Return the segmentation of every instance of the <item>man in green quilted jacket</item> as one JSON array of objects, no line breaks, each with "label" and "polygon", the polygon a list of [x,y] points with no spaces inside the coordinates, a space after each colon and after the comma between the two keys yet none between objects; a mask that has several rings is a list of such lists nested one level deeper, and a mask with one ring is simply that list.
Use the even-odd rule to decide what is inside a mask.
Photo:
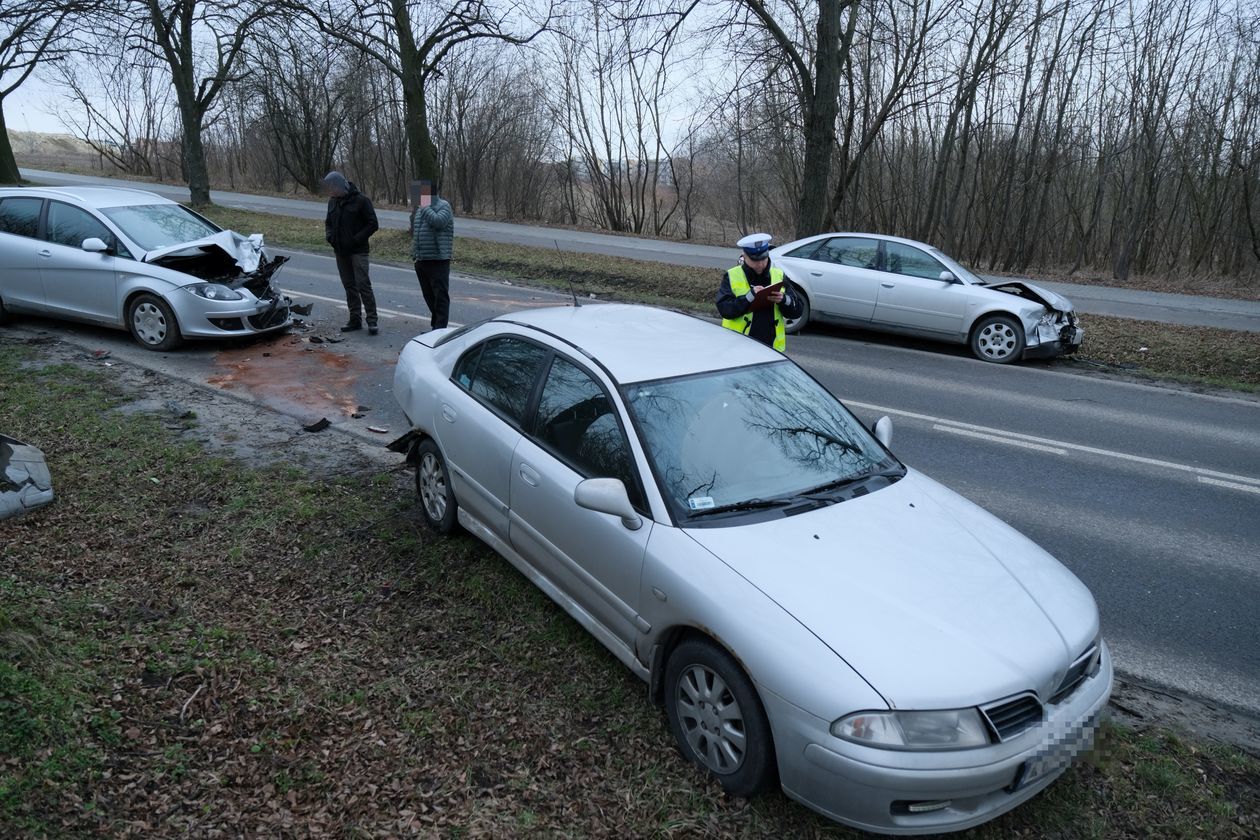
[{"label": "man in green quilted jacket", "polygon": [[435,329],[447,327],[450,307],[449,278],[454,234],[453,213],[449,203],[435,193],[431,182],[422,181],[417,206],[412,217],[412,245],[411,254],[424,299],[431,313],[431,328]]}]

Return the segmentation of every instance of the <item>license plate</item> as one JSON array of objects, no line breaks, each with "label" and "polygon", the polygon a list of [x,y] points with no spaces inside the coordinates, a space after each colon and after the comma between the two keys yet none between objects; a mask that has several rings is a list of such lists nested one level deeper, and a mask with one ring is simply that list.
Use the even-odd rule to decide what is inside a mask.
[{"label": "license plate", "polygon": [[1017,775],[1013,789],[1018,790],[1029,786],[1044,778],[1065,770],[1078,758],[1092,747],[1094,737],[1098,724],[1098,717],[1096,713],[1080,726],[1061,735],[1050,735],[1048,741],[1030,758],[1023,763]]}]

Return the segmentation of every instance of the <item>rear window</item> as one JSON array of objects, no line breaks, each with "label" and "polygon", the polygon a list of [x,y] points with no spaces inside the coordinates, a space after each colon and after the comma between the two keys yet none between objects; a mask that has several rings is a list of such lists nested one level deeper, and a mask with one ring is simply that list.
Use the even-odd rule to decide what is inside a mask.
[{"label": "rear window", "polygon": [[29,237],[36,237],[38,230],[39,217],[43,202],[42,198],[13,197],[0,199],[0,232]]},{"label": "rear window", "polygon": [[455,381],[475,396],[517,424],[521,424],[541,368],[549,353],[547,349],[528,341],[512,338],[499,338],[473,349],[457,366],[454,377]]}]

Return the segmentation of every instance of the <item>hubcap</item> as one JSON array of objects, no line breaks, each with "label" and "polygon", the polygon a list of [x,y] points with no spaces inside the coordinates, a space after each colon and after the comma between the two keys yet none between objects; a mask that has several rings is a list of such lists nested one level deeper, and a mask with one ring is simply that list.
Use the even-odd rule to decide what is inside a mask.
[{"label": "hubcap", "polygon": [[133,314],[133,322],[136,333],[141,340],[148,344],[158,344],[163,341],[167,333],[167,322],[162,312],[155,304],[146,301],[137,306]]},{"label": "hubcap", "polygon": [[422,457],[418,468],[420,495],[427,516],[435,523],[441,522],[445,515],[447,506],[446,481],[444,473],[436,456],[431,453],[425,453]]},{"label": "hubcap", "polygon": [[1017,337],[1009,325],[1002,323],[987,324],[978,334],[978,346],[984,356],[994,359],[1004,359],[1014,352],[1017,342]]},{"label": "hubcap", "polygon": [[676,702],[678,718],[686,740],[695,756],[711,771],[718,774],[735,773],[742,765],[747,745],[744,722],[739,705],[733,694],[718,674],[705,666],[696,664],[689,667],[683,672],[678,681]]}]

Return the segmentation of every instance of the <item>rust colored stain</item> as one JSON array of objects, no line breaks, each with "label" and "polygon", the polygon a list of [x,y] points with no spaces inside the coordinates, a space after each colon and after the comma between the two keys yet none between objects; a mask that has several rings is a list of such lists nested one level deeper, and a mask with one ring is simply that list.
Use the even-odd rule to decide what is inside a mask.
[{"label": "rust colored stain", "polygon": [[357,410],[358,399],[353,388],[359,377],[369,369],[366,364],[322,345],[309,343],[305,337],[288,336],[275,341],[219,351],[214,362],[223,372],[209,377],[206,382],[217,387],[230,390],[244,390],[265,404],[291,415],[316,419],[321,417],[350,416]]}]

